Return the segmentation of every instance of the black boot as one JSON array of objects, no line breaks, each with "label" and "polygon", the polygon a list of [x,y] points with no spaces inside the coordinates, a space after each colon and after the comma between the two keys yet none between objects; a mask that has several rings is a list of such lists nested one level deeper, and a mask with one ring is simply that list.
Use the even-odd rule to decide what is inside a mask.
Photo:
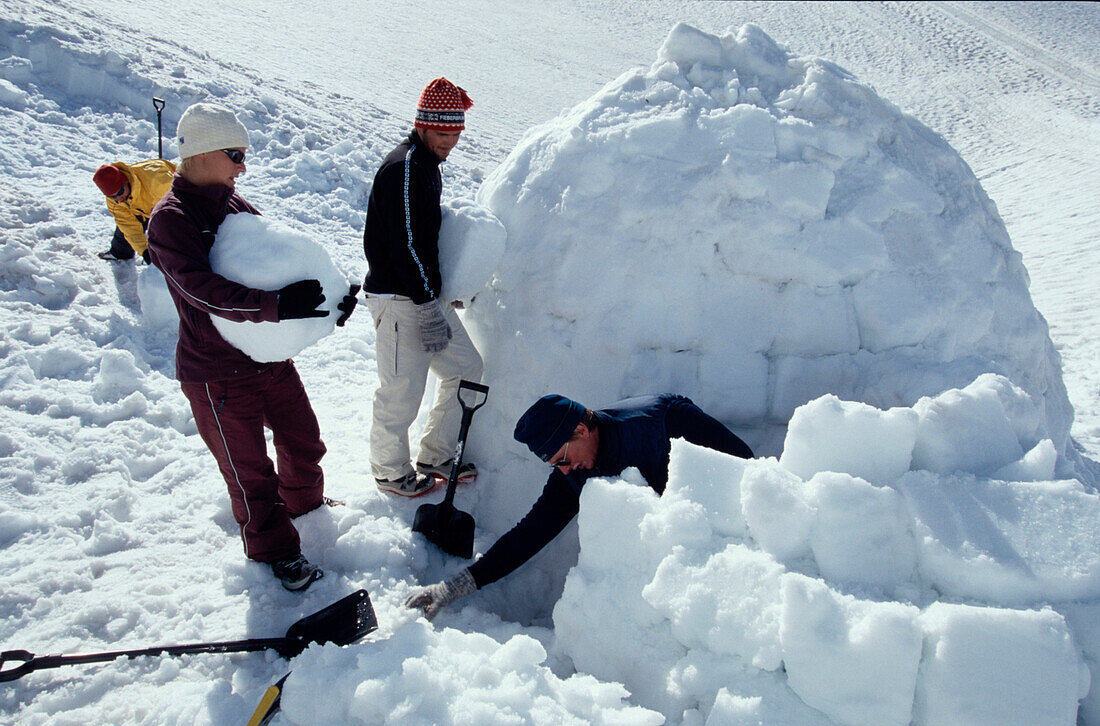
[{"label": "black boot", "polygon": [[129,245],[121,231],[117,227],[111,241],[111,246],[109,250],[98,253],[98,257],[103,260],[120,262],[133,259],[135,255],[133,248]]}]

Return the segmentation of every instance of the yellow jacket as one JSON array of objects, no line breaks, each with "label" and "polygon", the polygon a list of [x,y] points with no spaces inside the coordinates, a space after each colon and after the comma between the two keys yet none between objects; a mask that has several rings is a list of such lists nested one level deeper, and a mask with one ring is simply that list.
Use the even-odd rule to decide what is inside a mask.
[{"label": "yellow jacket", "polygon": [[176,167],[174,163],[161,159],[153,159],[129,165],[122,162],[113,162],[112,165],[121,170],[129,182],[131,190],[129,198],[120,204],[107,196],[106,205],[130,246],[139,254],[144,253],[148,246],[143,223],[147,221],[154,206],[171,188],[172,180]]}]

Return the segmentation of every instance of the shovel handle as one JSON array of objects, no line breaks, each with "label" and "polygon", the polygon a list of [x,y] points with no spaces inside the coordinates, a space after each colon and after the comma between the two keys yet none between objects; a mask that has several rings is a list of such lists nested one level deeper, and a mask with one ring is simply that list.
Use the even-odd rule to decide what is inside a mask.
[{"label": "shovel handle", "polygon": [[[3,651],[0,655],[0,682],[16,680],[33,671],[56,668],[67,665],[109,662],[121,657],[133,658],[162,655],[180,655],[202,653],[250,652],[269,649],[278,650],[287,647],[288,638],[251,639],[235,641],[159,646],[141,649],[69,655],[48,655],[36,657],[33,653],[23,650]],[[9,661],[21,663],[15,667],[3,668]]]},{"label": "shovel handle", "polygon": [[153,96],[152,101],[157,114],[158,142],[158,158],[164,159],[163,152],[161,117],[162,111],[165,106],[165,102],[163,99]]},{"label": "shovel handle", "polygon": [[[459,435],[457,441],[455,454],[452,463],[452,469],[444,499],[442,503],[444,513],[453,510],[453,502],[458,476],[463,458],[466,439],[474,412],[482,406],[487,400],[489,386],[462,379],[459,384],[457,396],[462,412]],[[473,400],[477,403],[467,403],[463,396],[464,391],[474,391]]]}]

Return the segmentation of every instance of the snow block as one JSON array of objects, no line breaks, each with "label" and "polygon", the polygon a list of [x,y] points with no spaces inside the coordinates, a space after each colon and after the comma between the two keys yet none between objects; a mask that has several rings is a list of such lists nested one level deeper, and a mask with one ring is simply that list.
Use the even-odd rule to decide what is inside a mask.
[{"label": "snow block", "polygon": [[137,292],[143,320],[147,326],[153,329],[172,329],[178,326],[179,318],[175,305],[167,288],[167,284],[162,273],[155,266],[145,265],[138,270],[137,285]]},{"label": "snow block", "polygon": [[469,302],[486,284],[499,263],[505,249],[507,233],[502,223],[488,209],[469,200],[449,200],[441,205],[442,218],[438,240],[439,261],[442,284],[440,296],[444,300]]},{"label": "snow block", "polygon": [[704,649],[717,654],[738,656],[758,669],[775,670],[780,666],[779,632],[780,620],[780,579],[786,570],[769,555],[732,543],[725,549],[707,558],[696,558],[693,553],[679,546],[660,563],[652,582],[642,590],[643,598],[671,623],[672,634],[688,649]]},{"label": "snow block", "polygon": [[1080,703],[1080,723],[1091,725],[1100,724],[1100,601],[1059,605],[1056,609],[1061,612],[1072,632],[1075,643],[1080,650],[1091,675],[1088,696]]},{"label": "snow block", "polygon": [[811,551],[822,575],[829,581],[877,586],[887,590],[911,580],[916,570],[916,545],[910,530],[910,520],[904,500],[893,488],[876,487],[861,479],[843,474],[824,472],[816,475],[807,483],[808,499],[815,512],[810,538]]},{"label": "snow block", "polygon": [[978,474],[987,474],[1018,461],[1045,436],[1038,408],[1026,393],[1001,376],[988,374],[979,377],[965,388],[946,391],[934,397],[923,398],[913,406],[920,418],[913,454],[912,468],[944,473],[963,471]]},{"label": "snow block", "polygon": [[842,401],[834,395],[826,395],[799,407],[791,419],[779,464],[805,480],[819,472],[828,471],[845,473],[877,483],[890,482],[909,470],[912,451],[916,439],[918,416],[912,409],[894,408],[882,411],[866,404]]},{"label": "snow block", "polygon": [[1078,700],[1088,692],[1089,675],[1062,616],[1051,610],[1023,611],[934,603],[919,618],[926,637],[917,690],[914,722],[923,726],[1067,726],[1077,723]]},{"label": "snow block", "polygon": [[741,506],[741,479],[749,462],[727,454],[693,444],[681,439],[675,439],[671,443],[669,478],[662,500],[664,506],[671,502],[681,498],[700,504],[711,530],[716,534],[727,537],[744,536],[747,530]]},{"label": "snow block", "polygon": [[[652,490],[628,482],[591,479],[582,490],[578,528],[581,551],[576,566],[569,571],[562,595],[552,611],[557,647],[571,658],[577,670],[607,680],[622,682],[633,694],[644,694],[641,701],[669,715],[682,713],[684,702],[667,691],[667,675],[686,650],[671,634],[668,622],[644,600],[641,593],[665,553],[654,553],[641,533],[642,520],[657,508],[658,498]],[[592,612],[615,612],[614,618],[592,618]]]},{"label": "snow block", "polygon": [[340,313],[336,307],[350,290],[348,280],[336,269],[324,247],[309,237],[259,215],[241,213],[227,216],[219,228],[210,255],[211,269],[224,277],[254,289],[275,290],[302,279],[316,279],[320,281],[325,299],[318,309],[329,311],[326,317],[287,320],[276,322],[233,322],[212,314],[213,325],[225,339],[254,360],[260,362],[274,362],[288,359],[333,331]]},{"label": "snow block", "polygon": [[782,624],[780,633],[784,663],[790,687],[807,703],[839,723],[855,726],[906,726],[910,721],[922,644],[918,608],[893,602],[879,603],[861,600],[835,592],[822,582],[798,574],[787,574],[782,579]]},{"label": "snow block", "polygon": [[897,481],[897,488],[903,494],[911,516],[917,544],[919,576],[945,595],[979,599],[988,603],[1007,605],[1078,600],[1100,597],[1100,532],[1095,524],[1100,520],[1100,496],[1085,491],[1076,480],[1044,482],[1004,482],[961,475],[941,477],[925,472],[911,472]]},{"label": "snow block", "polygon": [[18,111],[24,110],[27,106],[29,97],[27,93],[6,79],[0,78],[0,105]]},{"label": "snow block", "polygon": [[742,478],[742,510],[751,536],[761,547],[781,562],[788,563],[809,553],[809,537],[815,514],[808,502],[804,481],[779,465],[773,458],[751,461]]}]

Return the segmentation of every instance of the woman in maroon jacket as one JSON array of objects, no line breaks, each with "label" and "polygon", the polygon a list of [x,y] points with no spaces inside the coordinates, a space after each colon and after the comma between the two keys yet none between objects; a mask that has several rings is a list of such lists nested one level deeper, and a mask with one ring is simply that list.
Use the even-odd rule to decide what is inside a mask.
[{"label": "woman in maroon jacket", "polygon": [[[323,501],[323,474],[319,462],[326,451],[316,418],[293,362],[258,363],[224,340],[211,323],[211,314],[233,321],[272,322],[293,318],[322,317],[329,313],[315,308],[325,300],[318,280],[301,280],[276,291],[253,289],[220,276],[210,268],[209,255],[217,229],[229,213],[260,213],[235,192],[235,177],[244,172],[249,133],[231,111],[215,104],[197,103],[188,108],[179,121],[177,134],[181,161],[169,192],[154,208],[147,230],[152,262],[163,272],[180,318],[176,363],[177,377],[193,411],[199,433],[214,456],[225,479],[247,558],[271,564],[275,575],[288,590],[303,590],[324,573],[301,555],[299,535],[290,519],[319,507]],[[278,464],[278,474],[267,452],[264,427],[272,429]],[[352,297],[340,321],[346,320],[355,301]]]}]

